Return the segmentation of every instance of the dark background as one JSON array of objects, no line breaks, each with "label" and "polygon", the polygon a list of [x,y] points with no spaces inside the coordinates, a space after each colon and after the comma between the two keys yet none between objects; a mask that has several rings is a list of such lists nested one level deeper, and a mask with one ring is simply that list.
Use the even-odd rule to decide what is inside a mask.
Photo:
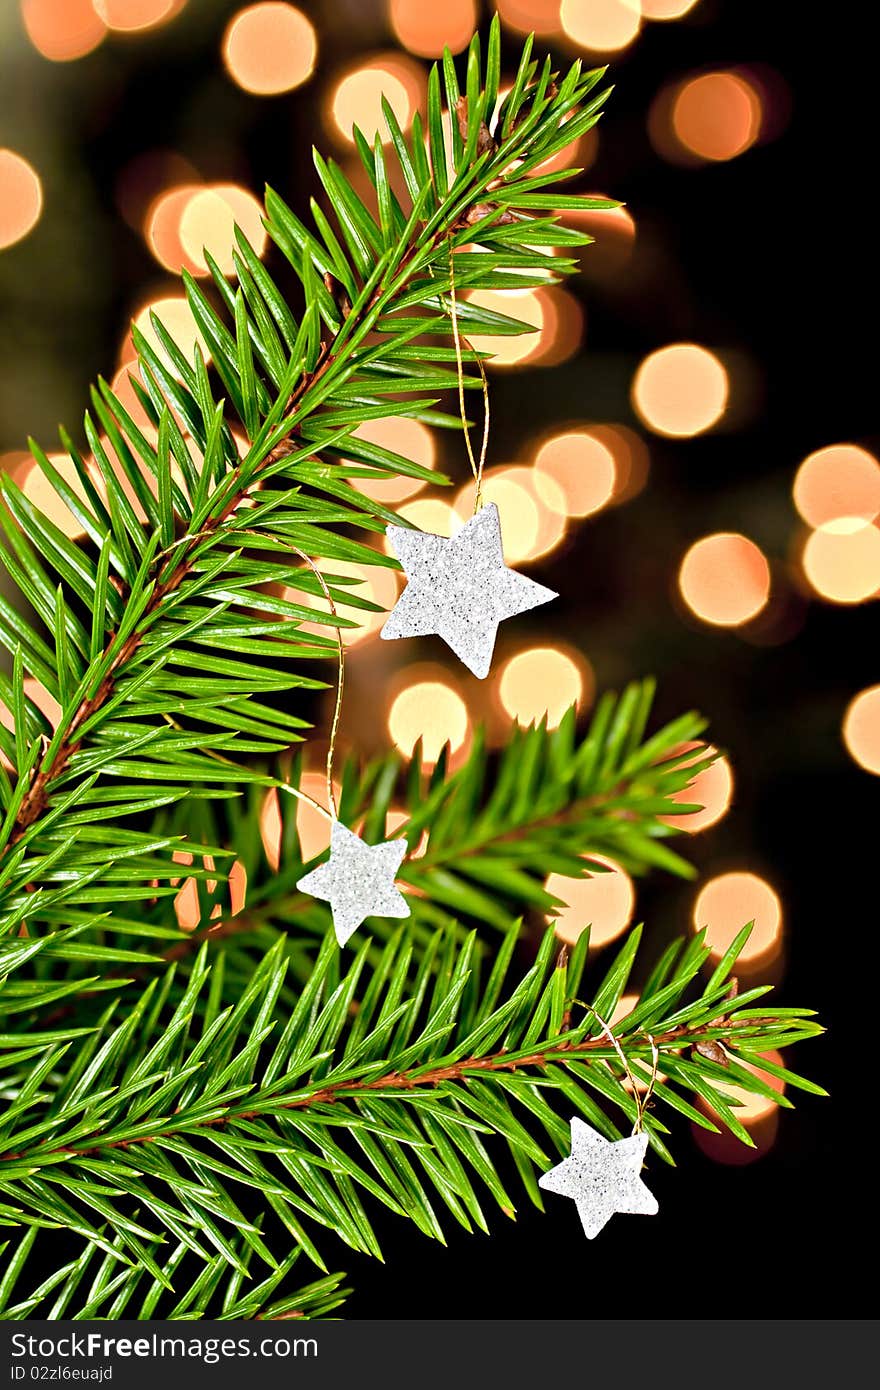
[{"label": "dark background", "polygon": [[[803,1096],[781,1119],[775,1144],[749,1167],[715,1163],[697,1148],[685,1123],[672,1127],[678,1170],[651,1165],[649,1181],[662,1210],[651,1222],[619,1218],[596,1244],[585,1244],[569,1204],[554,1201],[545,1217],[523,1204],[516,1225],[496,1215],[491,1239],[450,1228],[448,1249],[429,1246],[416,1231],[378,1218],[386,1265],[337,1252],[354,1285],[349,1317],[859,1316],[868,1312],[864,1283],[849,1259],[850,1242],[872,1208],[865,1131],[874,1107],[876,1060],[855,1038],[854,1017],[870,1013],[876,782],[849,759],[839,737],[842,714],[855,692],[878,681],[876,612],[872,603],[846,608],[808,599],[792,576],[799,524],[790,499],[793,471],[812,449],[848,439],[875,448],[876,293],[868,261],[874,174],[868,127],[873,53],[861,28],[869,7],[702,0],[685,20],[650,26],[611,66],[616,89],[602,124],[599,157],[585,184],[626,200],[639,228],[634,256],[616,275],[573,282],[589,316],[584,353],[555,370],[525,370],[493,377],[494,456],[514,457],[518,440],[559,419],[615,419],[637,426],[626,396],[638,360],[660,344],[690,338],[750,363],[751,406],[733,427],[681,442],[650,436],[651,476],[641,496],[584,524],[536,575],[568,596],[550,621],[553,632],[587,651],[602,688],[651,671],[659,678],[658,716],[698,706],[735,766],[737,797],[726,819],[685,846],[703,873],[746,864],[775,884],[785,905],[786,949],[781,1002],[815,1005],[832,1034],[797,1050],[790,1062],[830,1087],[832,1039],[838,1056],[833,1103]],[[207,178],[237,180],[256,190],[267,178],[301,211],[314,187],[308,149],[328,142],[319,114],[335,71],[372,49],[393,47],[381,2],[301,3],[318,30],[322,56],[312,83],[284,97],[263,101],[240,92],[224,76],[218,54],[223,27],[237,6],[222,0],[193,0],[169,26],[128,39],[114,38],[75,64],[49,64],[27,47],[12,0],[2,0],[0,141],[57,170],[55,200],[30,238],[0,256],[0,449],[20,449],[29,431],[51,446],[57,419],[78,420],[94,375],[112,373],[128,315],[154,286],[168,285],[140,235],[123,222],[115,199],[120,175],[138,154],[160,147],[183,152]],[[661,159],[646,135],[646,115],[660,87],[695,70],[766,64],[782,81],[783,129],[735,160],[685,169]],[[714,530],[742,530],[762,546],[797,615],[788,640],[762,644],[686,619],[672,597],[679,558],[693,539]],[[639,886],[638,916],[648,921],[656,947],[688,923],[694,889],[658,876]],[[841,1144],[857,1146],[852,1170],[834,1156]],[[521,36],[506,34],[507,67],[515,60]],[[448,448],[444,466],[465,472]]]}]

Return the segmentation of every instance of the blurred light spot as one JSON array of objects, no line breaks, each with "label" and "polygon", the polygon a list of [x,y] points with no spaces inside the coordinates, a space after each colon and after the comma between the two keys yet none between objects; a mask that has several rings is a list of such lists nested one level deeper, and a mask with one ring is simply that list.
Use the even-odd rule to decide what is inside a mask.
[{"label": "blurred light spot", "polygon": [[[15,472],[14,480],[30,502],[46,516],[71,540],[82,539],[86,534],[80,523],[61,498],[34,458],[28,457]],[[88,497],[73,462],[68,454],[50,453],[47,457],[75,495],[85,502]],[[87,469],[92,476],[93,468]]]},{"label": "blurred light spot", "polygon": [[754,921],[753,930],[737,960],[747,963],[776,954],[781,943],[782,909],[780,898],[767,882],[751,872],[735,871],[719,875],[706,883],[697,896],[693,916],[696,929],[707,928],[705,941],[716,958],[723,955],[741,929],[750,921]]},{"label": "blurred light spot", "polygon": [[728,160],[742,153],[756,142],[760,132],[762,109],[759,93],[742,77],[733,71],[707,73],[688,80],[679,87],[672,103],[671,119],[674,135],[683,148],[700,158],[712,161]]},{"label": "blurred light spot", "polygon": [[[441,498],[426,497],[407,502],[399,508],[399,516],[423,532],[448,537],[460,529],[461,521],[450,503]],[[393,553],[390,544],[386,539],[384,546],[387,553]]]},{"label": "blurred light spot", "polygon": [[880,513],[880,464],[870,452],[853,444],[841,444],[822,448],[809,455],[800,466],[794,480],[793,495],[798,512],[811,527],[819,527],[842,518],[859,518],[865,522],[873,521]]},{"label": "blurred light spot", "polygon": [[144,228],[145,236],[151,251],[159,262],[174,273],[178,273],[184,268],[194,275],[203,275],[208,272],[203,260],[198,263],[187,255],[181,240],[181,224],[184,211],[194,196],[203,191],[203,184],[187,183],[169,189],[157,196],[148,208]]},{"label": "blurred light spot", "polygon": [[403,688],[393,699],[388,716],[388,727],[392,742],[407,756],[411,755],[417,742],[422,739],[423,758],[428,765],[436,762],[445,744],[449,743],[450,751],[454,752],[464,744],[469,730],[469,719],[467,707],[462,697],[452,685],[440,680],[415,681]]},{"label": "blurred light spot", "polygon": [[[391,839],[400,828],[408,824],[411,818],[410,811],[390,807],[386,814],[385,839]],[[424,828],[415,847],[408,851],[408,859],[422,857],[427,849],[429,838],[427,829]]]},{"label": "blurred light spot", "polygon": [[97,12],[91,0],[21,0],[22,19],[30,41],[43,56],[52,61],[69,61],[77,59],[94,50],[105,36],[107,27]]},{"label": "blurred light spot", "polygon": [[233,250],[236,246],[235,229],[237,224],[258,256],[265,250],[267,234],[262,222],[263,210],[261,203],[248,191],[236,185],[219,184],[212,187],[195,191],[183,205],[179,225],[179,236],[182,249],[203,274],[209,272],[204,250],[214,258],[223,272],[230,275],[234,271]]},{"label": "blurred light spot", "polygon": [[767,604],[770,591],[770,569],[762,551],[751,541],[740,534],[720,533],[705,537],[694,543],[686,553],[680,567],[678,580],[681,593],[688,607],[702,620],[719,626],[737,626],[750,620]]},{"label": "blurred light spot", "polygon": [[[730,805],[733,789],[733,778],[731,765],[724,755],[717,757],[710,767],[696,774],[686,788],[672,796],[671,800],[681,804],[699,803],[703,809],[692,813],[659,817],[666,824],[691,833],[702,830],[718,822],[726,813]],[[677,754],[694,751],[694,758],[689,761],[697,762],[717,752],[712,746],[690,741],[673,751]]]},{"label": "blurred light spot", "polygon": [[192,362],[197,344],[206,361],[210,358],[187,301],[183,295],[171,295],[157,298],[144,306],[135,316],[134,323],[170,370],[176,375],[176,371],[165,352],[151,321],[151,313],[155,315],[177,345],[188,362]]},{"label": "blurred light spot", "polygon": [[[747,1127],[758,1122],[778,1110],[778,1102],[770,1097],[753,1093],[739,1084],[717,1080],[713,1080],[713,1085],[724,1095],[731,1098],[736,1118]],[[744,1068],[769,1085],[778,1094],[784,1094],[785,1084],[783,1080],[761,1069],[759,1065],[743,1061]],[[757,1055],[779,1066],[783,1066],[783,1059],[778,1050],[773,1049]]]},{"label": "blurred light spot", "polygon": [[611,452],[615,466],[615,486],[609,505],[616,506],[629,501],[641,492],[646,483],[650,467],[650,457],[644,440],[631,427],[615,423],[590,424],[588,433]]},{"label": "blurred light spot", "polygon": [[[558,483],[549,475],[536,474],[533,468],[523,465],[495,466],[484,479],[482,493],[484,501],[495,502],[501,518],[503,547],[506,561],[511,564],[521,561],[539,559],[554,549],[565,536],[567,517],[564,493]],[[472,480],[461,488],[456,498],[455,507],[459,529],[473,514],[475,484]]]},{"label": "blurred light spot", "polygon": [[[575,251],[580,258],[580,272],[586,276],[605,278],[620,271],[630,258],[635,243],[636,222],[627,208],[621,206],[604,209],[568,210],[563,215],[565,224],[594,238],[593,242]],[[608,195],[592,192],[590,196],[603,197]]]},{"label": "blurred light spot", "polygon": [[[227,877],[224,887],[227,902],[216,902],[210,913],[211,920],[228,919],[237,915],[242,911],[245,903],[247,883],[247,872],[243,863],[237,860],[225,869]],[[179,927],[185,931],[193,931],[201,925],[202,917],[198,893],[198,882],[203,882],[206,893],[213,894],[217,888],[217,880],[198,880],[189,877],[173,901]],[[193,856],[189,851],[175,850],[172,856],[175,862],[192,866]],[[211,871],[216,867],[211,856],[199,857],[199,866]],[[181,880],[171,880],[172,884]]]},{"label": "blurred light spot", "polygon": [[279,792],[272,787],[266,794],[261,807],[259,824],[262,843],[268,864],[273,871],[277,871],[280,865],[282,824]]},{"label": "blurred light spot", "polygon": [[674,20],[682,17],[692,10],[699,0],[641,0],[641,10],[644,18],[652,20]]},{"label": "blurred light spot", "polygon": [[880,685],[875,685],[859,693],[848,706],[843,723],[843,739],[849,753],[860,766],[869,772],[880,775]]},{"label": "blurred light spot", "polygon": [[7,248],[25,237],[33,228],[39,219],[43,204],[42,186],[39,176],[27,160],[8,148],[0,148],[0,250]]},{"label": "blurred light spot", "polygon": [[581,706],[584,696],[586,675],[592,692],[592,674],[581,655],[555,647],[535,647],[520,652],[507,660],[501,669],[497,687],[500,701],[508,715],[519,724],[526,726],[546,719],[549,728],[556,728],[571,705]]},{"label": "blurred light spot", "polygon": [[222,49],[224,63],[232,79],[245,90],[255,95],[270,96],[289,91],[305,83],[314,71],[317,55],[317,41],[314,28],[306,15],[292,5],[271,0],[246,7],[233,17],[224,34]]},{"label": "blurred light spot", "polygon": [[513,336],[499,336],[469,332],[468,337],[475,350],[492,354],[488,365],[492,368],[518,366],[536,358],[546,345],[555,327],[555,318],[552,314],[546,291],[538,288],[517,290],[482,290],[467,297],[482,308],[506,315],[532,325],[537,332]]},{"label": "blurred light spot", "polygon": [[614,52],[626,47],[638,35],[641,25],[641,8],[639,0],[562,0],[559,13],[562,27],[567,36],[582,48],[598,52]]},{"label": "blurred light spot", "polygon": [[[430,429],[419,421],[400,416],[390,416],[386,418],[368,421],[358,426],[353,435],[397,454],[426,468],[433,468],[436,460],[436,449],[434,436]],[[355,479],[353,485],[363,494],[382,503],[396,503],[411,497],[426,485],[420,480],[402,476],[396,476],[386,479]]]},{"label": "blurred light spot", "polygon": [[545,883],[546,891],[562,900],[567,905],[559,910],[559,916],[549,915],[557,936],[566,943],[574,944],[587,926],[591,927],[590,944],[592,948],[603,946],[618,937],[630,923],[634,911],[635,895],[632,880],[619,864],[601,854],[589,854],[589,861],[606,865],[609,872],[599,871],[586,878],[573,878],[551,872]]},{"label": "blurred light spot", "polygon": [[[536,494],[528,485],[525,477],[516,477],[517,473],[527,474],[528,470],[509,469],[500,473],[493,469],[482,485],[484,502],[494,502],[498,507],[501,525],[504,557],[508,564],[515,564],[536,553],[541,533],[541,516],[542,506]],[[455,509],[461,525],[473,515],[474,485],[472,481],[462,488],[456,500]]]},{"label": "blurred light spot", "polygon": [[495,8],[504,24],[520,33],[541,35],[556,34],[560,26],[560,0],[494,0]]},{"label": "blurred light spot", "polygon": [[[375,635],[387,619],[388,612],[396,603],[399,591],[397,573],[391,569],[339,559],[328,559],[319,566],[332,589],[334,576],[357,580],[358,584],[339,586],[339,591],[379,605],[382,611],[374,612],[334,599],[337,615],[358,623],[356,628],[342,628],[342,640],[345,647],[352,647]],[[328,604],[323,595],[313,596],[292,587],[282,589],[282,598],[314,608],[322,617],[328,613]],[[302,624],[302,632],[315,632],[324,636],[333,635],[324,622]]]},{"label": "blurred light spot", "polygon": [[175,4],[175,0],[93,0],[94,9],[109,29],[122,32],[131,32],[151,28],[168,20],[183,7],[181,3]]},{"label": "blurred light spot", "polygon": [[[553,479],[562,491],[565,509],[570,516],[585,517],[601,509],[610,499],[615,489],[616,475],[615,459],[610,449],[589,431],[572,431],[550,437],[537,451],[534,464],[536,471]],[[553,506],[553,500],[548,496],[546,505]]]},{"label": "blurred light spot", "polygon": [[441,56],[446,44],[454,54],[461,51],[468,43],[477,25],[477,14],[474,0],[443,0],[442,5],[432,5],[426,0],[390,0],[389,15],[394,33],[403,46],[421,57],[435,58]]},{"label": "blurred light spot", "polygon": [[157,431],[134,389],[133,380],[142,384],[136,359],[122,364],[110,383],[111,389],[137,425],[147,437],[154,441],[157,436]]},{"label": "blurred light spot", "polygon": [[810,584],[823,599],[842,604],[854,604],[872,598],[880,587],[880,529],[857,518],[841,518],[816,529],[809,537],[803,550],[803,567]]},{"label": "blurred light spot", "polygon": [[729,388],[728,375],[723,365],[712,352],[694,343],[678,343],[659,349],[646,357],[637,370],[632,386],[632,398],[635,409],[646,425],[657,433],[673,437],[689,437],[711,428],[722,416],[727,405]]},{"label": "blurred light spot", "polygon": [[24,692],[26,696],[46,718],[53,729],[57,729],[62,711],[61,707],[55,698],[40,681],[31,676],[24,676]]},{"label": "blurred light spot", "polygon": [[397,53],[380,55],[348,72],[339,81],[331,97],[330,112],[336,128],[345,139],[353,143],[353,128],[356,124],[371,144],[377,132],[384,136],[386,129],[382,106],[382,96],[386,98],[403,129],[409,126],[420,101],[424,84],[421,70],[416,63]]}]

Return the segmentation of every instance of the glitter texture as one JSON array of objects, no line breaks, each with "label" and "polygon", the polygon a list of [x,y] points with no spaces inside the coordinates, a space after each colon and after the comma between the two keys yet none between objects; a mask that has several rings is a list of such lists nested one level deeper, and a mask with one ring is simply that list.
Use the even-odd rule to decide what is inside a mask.
[{"label": "glitter texture", "polygon": [[394,884],[394,878],[406,853],[407,845],[405,839],[396,839],[371,846],[336,820],[332,825],[330,857],[327,862],[305,875],[297,884],[298,889],[331,904],[334,927],[338,943],[343,946],[367,916],[404,918],[411,916],[407,901]]},{"label": "glitter texture", "polygon": [[481,679],[488,675],[499,623],[559,596],[555,592],[508,568],[504,562],[498,509],[495,503],[488,503],[470,519],[456,537],[448,538],[390,525],[386,533],[409,581],[380,634],[385,639],[439,634],[468,669]]},{"label": "glitter texture", "polygon": [[572,1198],[576,1204],[586,1236],[591,1240],[600,1232],[614,1213],[654,1215],[658,1210],[658,1203],[641,1179],[640,1173],[648,1143],[647,1134],[639,1133],[617,1141],[608,1140],[578,1118],[571,1118],[571,1155],[538,1179],[539,1186],[546,1190]]}]

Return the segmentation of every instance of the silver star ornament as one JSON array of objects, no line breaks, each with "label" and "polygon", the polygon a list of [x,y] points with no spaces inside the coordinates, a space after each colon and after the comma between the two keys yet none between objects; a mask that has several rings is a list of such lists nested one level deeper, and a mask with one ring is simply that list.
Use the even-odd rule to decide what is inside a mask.
[{"label": "silver star ornament", "polygon": [[647,1134],[639,1133],[617,1141],[609,1141],[579,1118],[571,1118],[571,1155],[538,1179],[540,1188],[571,1198],[575,1201],[586,1236],[591,1240],[601,1231],[614,1213],[654,1215],[659,1211],[658,1203],[641,1179],[640,1174],[648,1142]]},{"label": "silver star ornament", "polygon": [[406,840],[398,839],[369,846],[361,838],[338,821],[333,821],[330,858],[298,881],[297,887],[304,892],[331,904],[333,923],[338,943],[343,946],[368,916],[403,918],[410,916],[410,909],[405,898],[395,886],[394,879],[407,850]]},{"label": "silver star ornament", "polygon": [[456,536],[449,538],[391,525],[386,534],[409,581],[380,633],[384,640],[435,634],[440,636],[469,670],[480,679],[488,676],[499,623],[559,596],[554,591],[508,568],[504,563],[498,507],[488,502],[470,519]]}]

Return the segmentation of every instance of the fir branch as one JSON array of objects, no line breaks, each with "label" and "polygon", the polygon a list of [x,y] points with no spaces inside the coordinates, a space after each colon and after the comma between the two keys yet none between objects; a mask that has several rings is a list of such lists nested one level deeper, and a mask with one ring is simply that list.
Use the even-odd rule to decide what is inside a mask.
[{"label": "fir branch", "polygon": [[[579,1003],[588,932],[569,957],[548,932],[533,967],[507,991],[504,983],[520,934],[513,928],[483,970],[475,938],[459,946],[448,932],[435,934],[429,955],[415,962],[410,932],[402,930],[371,967],[367,942],[347,968],[329,936],[291,1010],[277,1014],[287,964],[281,940],[266,954],[235,1006],[220,1008],[223,948],[209,966],[203,948],[181,998],[172,1003],[173,966],[149,986],[125,1021],[114,1027],[112,1006],[85,1039],[80,1029],[55,1029],[23,1041],[6,1039],[5,1090],[18,1096],[0,1122],[0,1216],[27,1225],[61,1224],[124,1266],[142,1266],[160,1284],[169,1277],[153,1252],[164,1233],[207,1263],[219,1253],[236,1269],[243,1264],[234,1236],[271,1269],[276,1264],[262,1233],[268,1212],[322,1269],[315,1228],[329,1228],[355,1249],[380,1253],[367,1208],[376,1201],[413,1220],[426,1235],[441,1236],[436,1200],[467,1228],[487,1226],[477,1190],[483,1184],[500,1207],[515,1206],[485,1144],[507,1143],[530,1199],[541,1203],[534,1176],[551,1163],[544,1145],[563,1150],[568,1128],[561,1114],[574,1109],[611,1137],[619,1133],[606,1105],[631,1124],[637,1110],[613,1049],[597,1021],[612,1014],[633,968],[640,932],[633,932],[584,1007]],[[647,1079],[653,1038],[667,1080],[657,1085],[646,1125],[654,1150],[668,1158],[661,1106],[714,1130],[714,1121],[685,1097],[693,1091],[746,1143],[751,1142],[720,1082],[767,1094],[767,1086],[746,1064],[768,1046],[785,1046],[821,1031],[805,1011],[754,1007],[764,988],[730,998],[731,951],[701,989],[696,981],[709,953],[699,938],[666,954],[636,1006],[614,1029],[633,1073]],[[724,1065],[697,1047],[710,1039],[724,1048]],[[788,1084],[819,1089],[786,1070]],[[101,1225],[108,1222],[118,1235],[110,1242]]]}]

